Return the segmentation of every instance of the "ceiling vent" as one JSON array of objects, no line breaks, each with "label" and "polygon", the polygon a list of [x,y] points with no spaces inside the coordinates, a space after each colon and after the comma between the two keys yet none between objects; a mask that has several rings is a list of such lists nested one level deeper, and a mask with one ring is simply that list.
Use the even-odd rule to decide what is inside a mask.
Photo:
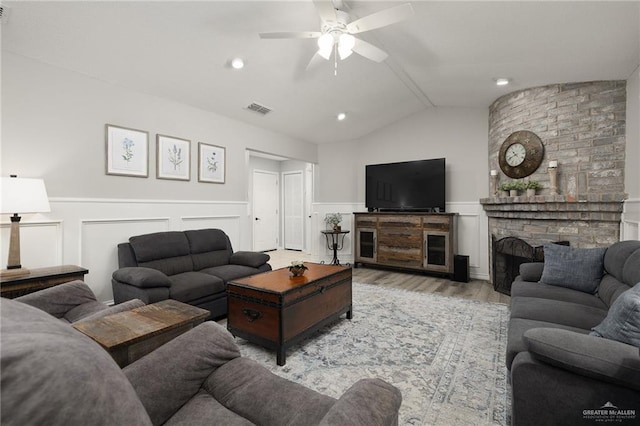
[{"label": "ceiling vent", "polygon": [[254,102],[246,107],[247,109],[263,115],[265,115],[273,110],[267,107]]}]

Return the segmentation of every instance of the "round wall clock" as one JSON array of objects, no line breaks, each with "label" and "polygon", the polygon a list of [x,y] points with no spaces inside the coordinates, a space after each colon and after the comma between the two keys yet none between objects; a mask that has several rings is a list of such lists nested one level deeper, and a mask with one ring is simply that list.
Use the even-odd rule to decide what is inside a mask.
[{"label": "round wall clock", "polygon": [[531,175],[540,165],[542,161],[544,153],[544,147],[540,138],[532,132],[524,130],[514,132],[505,139],[500,149],[498,159],[501,170],[508,176],[512,178],[522,178]]}]

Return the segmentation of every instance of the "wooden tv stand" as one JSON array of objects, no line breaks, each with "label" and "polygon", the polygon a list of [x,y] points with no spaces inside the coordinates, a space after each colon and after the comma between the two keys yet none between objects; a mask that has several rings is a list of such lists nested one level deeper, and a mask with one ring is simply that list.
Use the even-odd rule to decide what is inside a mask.
[{"label": "wooden tv stand", "polygon": [[384,266],[438,273],[453,274],[454,270],[453,258],[457,250],[456,213],[396,213],[392,212],[362,213],[355,212],[355,234],[356,246],[355,261],[356,265],[361,264]]}]

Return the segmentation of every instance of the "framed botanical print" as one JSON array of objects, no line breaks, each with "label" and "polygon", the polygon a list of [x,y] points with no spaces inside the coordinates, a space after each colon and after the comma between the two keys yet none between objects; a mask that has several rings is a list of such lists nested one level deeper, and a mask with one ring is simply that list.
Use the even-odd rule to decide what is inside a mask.
[{"label": "framed botanical print", "polygon": [[183,180],[190,181],[190,162],[191,158],[190,151],[190,140],[163,135],[158,134],[156,138],[157,140],[157,178],[162,179]]},{"label": "framed botanical print", "polygon": [[226,149],[220,146],[212,145],[200,142],[199,147],[198,163],[199,163],[198,179],[200,182],[219,183],[225,183],[226,163]]},{"label": "framed botanical print", "polygon": [[106,144],[106,175],[114,175],[138,177],[148,177],[148,132],[109,124],[105,124]]}]

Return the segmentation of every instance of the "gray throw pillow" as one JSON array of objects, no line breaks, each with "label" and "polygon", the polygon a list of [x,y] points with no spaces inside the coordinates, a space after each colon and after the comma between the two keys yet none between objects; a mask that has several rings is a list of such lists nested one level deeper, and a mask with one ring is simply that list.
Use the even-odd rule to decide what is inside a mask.
[{"label": "gray throw pillow", "polygon": [[629,344],[640,348],[640,282],[632,288],[622,293],[611,306],[607,315],[601,323],[592,329],[590,335],[601,337]]},{"label": "gray throw pillow", "polygon": [[559,286],[573,289],[591,294],[595,294],[597,290],[604,273],[604,256],[607,248],[589,248],[587,249],[575,248],[554,244],[546,244],[544,247],[544,266],[542,276],[540,282],[545,284]]}]

